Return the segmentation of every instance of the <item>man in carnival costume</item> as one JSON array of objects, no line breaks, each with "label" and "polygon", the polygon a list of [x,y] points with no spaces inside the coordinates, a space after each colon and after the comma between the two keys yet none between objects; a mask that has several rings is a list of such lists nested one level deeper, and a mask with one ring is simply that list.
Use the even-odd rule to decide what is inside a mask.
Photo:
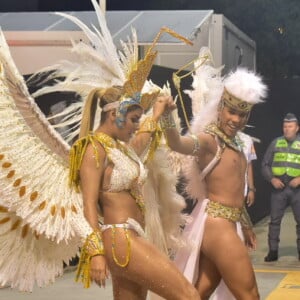
[{"label": "man in carnival costume", "polygon": [[[195,199],[197,203],[192,213],[193,220],[184,230],[185,235],[194,243],[189,249],[183,249],[177,252],[175,262],[185,275],[198,289],[201,299],[209,299],[223,279],[223,288],[227,286],[235,299],[259,299],[258,291],[254,273],[248,253],[246,245],[250,248],[254,249],[256,245],[256,239],[251,227],[251,221],[245,210],[244,201],[245,176],[247,164],[246,158],[243,150],[244,144],[237,134],[246,124],[253,105],[262,101],[266,94],[266,87],[258,75],[248,70],[240,68],[222,79],[219,74],[220,70],[216,70],[202,62],[194,75],[193,90],[190,95],[192,99],[193,109],[202,101],[205,105],[195,115],[191,129],[192,134],[182,137],[175,128],[171,113],[165,115],[161,122],[170,148],[175,151],[190,156],[183,170],[188,182],[186,190],[189,196]],[[233,299],[223,295],[224,291],[218,287],[215,297],[222,299]],[[169,106],[170,110],[175,106],[170,98]],[[237,227],[240,222],[242,231]],[[203,84],[203,73],[206,80]],[[241,240],[244,234],[245,243]]]}]

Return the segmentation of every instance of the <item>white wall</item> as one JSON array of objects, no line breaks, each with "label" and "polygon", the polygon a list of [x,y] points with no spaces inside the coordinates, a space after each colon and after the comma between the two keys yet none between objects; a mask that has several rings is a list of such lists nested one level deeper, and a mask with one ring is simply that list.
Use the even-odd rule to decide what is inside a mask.
[{"label": "white wall", "polygon": [[[195,59],[198,55],[200,48],[204,46],[209,47],[212,53],[216,67],[225,65],[224,72],[236,68],[239,57],[241,54],[241,65],[255,70],[256,66],[256,46],[255,42],[222,15],[212,14],[203,24],[199,24],[199,28],[191,29],[191,39],[194,45],[192,46],[177,43],[156,45],[156,49],[158,53],[155,64],[175,69],[178,69]],[[70,39],[77,40],[84,38],[81,32],[71,31],[61,31],[57,32],[53,31],[7,31],[4,32],[16,64],[22,74],[30,74],[42,68],[50,65],[62,59],[66,59],[71,55],[70,48],[71,44]],[[149,45],[144,45],[142,48],[142,55],[148,50]]]},{"label": "white wall", "polygon": [[[62,59],[66,59],[72,55],[70,51],[71,47],[70,36],[70,32],[41,32],[19,31],[17,32],[7,31],[3,33],[5,36],[15,63],[21,74],[31,74],[40,69],[55,63]],[[72,38],[76,40],[82,38],[82,32],[72,32]]]}]

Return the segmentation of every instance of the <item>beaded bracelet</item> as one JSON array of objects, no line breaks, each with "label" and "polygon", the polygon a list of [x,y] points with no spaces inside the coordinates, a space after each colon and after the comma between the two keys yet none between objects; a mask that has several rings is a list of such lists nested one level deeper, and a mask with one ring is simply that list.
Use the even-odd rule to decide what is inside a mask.
[{"label": "beaded bracelet", "polygon": [[196,155],[200,149],[200,143],[198,137],[196,135],[190,134],[189,136],[193,139],[194,145],[193,152],[192,150],[192,155]]},{"label": "beaded bracelet", "polygon": [[251,191],[255,193],[256,192],[256,188],[254,187],[248,187],[248,191]]},{"label": "beaded bracelet", "polygon": [[167,129],[174,128],[176,128],[176,125],[172,114],[170,113],[166,114],[163,114],[160,119],[160,122],[161,128],[163,131]]},{"label": "beaded bracelet", "polygon": [[91,283],[90,272],[91,263],[90,262],[92,257],[98,255],[104,255],[105,253],[102,238],[102,233],[100,229],[96,229],[87,237],[85,242],[81,250],[80,260],[78,266],[76,276],[76,281],[78,281],[80,277],[82,282],[85,288],[89,288]]}]

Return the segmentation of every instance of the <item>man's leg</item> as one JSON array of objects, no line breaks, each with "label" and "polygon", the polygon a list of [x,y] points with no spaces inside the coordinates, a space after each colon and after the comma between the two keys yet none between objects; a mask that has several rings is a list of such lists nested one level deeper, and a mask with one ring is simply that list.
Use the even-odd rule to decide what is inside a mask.
[{"label": "man's leg", "polygon": [[218,285],[221,279],[221,276],[214,263],[203,253],[200,254],[199,267],[199,276],[195,286],[198,291],[200,296],[201,296],[201,300],[204,300],[209,299],[212,294]]},{"label": "man's leg", "polygon": [[282,190],[273,190],[271,196],[271,206],[270,219],[268,236],[269,254],[264,259],[266,262],[275,261],[278,259],[278,250],[280,231],[281,222],[286,208],[288,204],[288,199],[287,190],[286,188]]},{"label": "man's leg", "polygon": [[[236,299],[250,300],[255,300],[259,299],[258,291],[253,269],[249,256],[247,248],[241,240],[236,231],[236,224],[230,221],[220,218],[207,217],[201,250],[201,254],[204,253],[204,258],[207,259],[205,264],[210,267],[201,271],[201,264],[200,267],[200,271],[205,279],[202,283],[200,276],[197,288],[200,292],[200,297],[204,299],[216,286],[219,282],[221,276],[228,287]],[[202,261],[202,266],[205,266]]]}]

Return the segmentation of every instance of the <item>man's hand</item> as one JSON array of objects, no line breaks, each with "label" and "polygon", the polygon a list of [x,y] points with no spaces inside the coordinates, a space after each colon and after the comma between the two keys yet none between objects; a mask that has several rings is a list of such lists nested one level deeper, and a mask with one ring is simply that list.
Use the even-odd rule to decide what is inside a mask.
[{"label": "man's hand", "polygon": [[283,182],[278,178],[275,177],[271,179],[271,183],[275,189],[283,189],[285,186]]},{"label": "man's hand", "polygon": [[242,227],[242,230],[244,235],[245,243],[248,248],[252,250],[256,250],[257,243],[256,236],[252,228],[249,227],[249,228]]},{"label": "man's hand", "polygon": [[169,101],[172,101],[169,99],[173,97],[169,96],[158,96],[153,106],[153,116],[152,114],[153,119],[158,120],[162,114],[168,112],[168,105]]},{"label": "man's hand", "polygon": [[249,190],[246,197],[246,202],[248,207],[252,206],[254,204],[255,198],[255,192],[253,190]]},{"label": "man's hand", "polygon": [[105,256],[101,255],[96,255],[91,258],[91,268],[90,272],[91,280],[101,287],[105,287],[105,282],[109,275],[108,267],[106,261]]},{"label": "man's hand", "polygon": [[299,187],[300,183],[300,177],[296,177],[292,179],[288,184],[290,187],[295,188]]}]

